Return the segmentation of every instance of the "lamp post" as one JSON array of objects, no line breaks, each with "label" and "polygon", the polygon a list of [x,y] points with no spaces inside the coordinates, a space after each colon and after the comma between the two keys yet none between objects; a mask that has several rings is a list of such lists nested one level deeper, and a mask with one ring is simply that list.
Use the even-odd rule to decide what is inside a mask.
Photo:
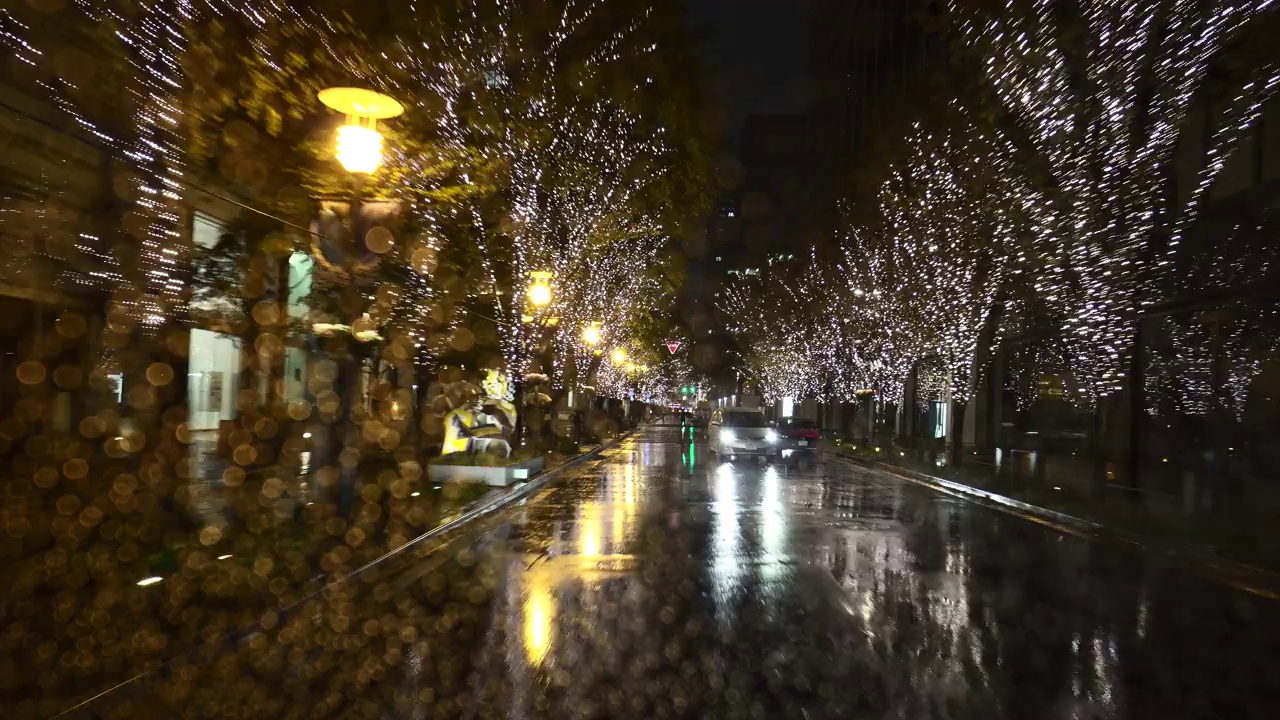
[{"label": "lamp post", "polygon": [[584,326],[582,334],[583,341],[592,349],[592,354],[598,356],[601,352],[597,347],[602,339],[601,324],[598,320]]},{"label": "lamp post", "polygon": [[549,305],[552,299],[552,291],[549,283],[553,274],[547,271],[535,271],[530,273],[532,280],[527,290],[527,297],[531,305],[536,309],[540,309]]},{"label": "lamp post", "polygon": [[[594,320],[585,323],[582,328],[581,337],[582,342],[590,349],[590,357],[585,373],[582,374],[580,383],[575,377],[575,382],[581,386],[582,397],[586,400],[586,408],[588,413],[594,412],[597,393],[596,389],[598,368],[604,357],[604,350],[599,346],[603,340],[603,321]],[[577,403],[573,403],[570,409],[573,413],[575,437],[580,438],[581,427],[580,422],[581,415],[577,410]]]},{"label": "lamp post", "polygon": [[[530,326],[530,331],[540,335],[536,339],[523,338],[518,347],[517,367],[523,365],[526,359],[531,353],[530,343],[541,342],[541,332],[546,328],[552,328],[558,325],[560,318],[546,315],[545,311],[552,303],[554,296],[551,285],[554,273],[544,270],[529,272],[530,282],[525,291],[526,308],[521,318],[523,323]],[[515,447],[523,442],[523,427],[525,420],[524,404],[525,384],[524,380],[525,374],[522,368],[516,380],[516,408]]]},{"label": "lamp post", "polygon": [[320,91],[317,96],[322,104],[345,115],[345,122],[337,131],[335,156],[338,161],[352,176],[352,191],[348,214],[354,243],[359,247],[363,237],[361,200],[365,182],[383,163],[383,137],[377,128],[378,121],[397,117],[404,113],[404,107],[392,97],[368,89],[348,87],[334,87]]},{"label": "lamp post", "polygon": [[346,115],[346,123],[339,128],[337,138],[337,159],[346,170],[356,175],[370,175],[380,167],[382,160],[382,136],[377,129],[377,121],[397,117],[405,112],[403,106],[393,98],[371,90],[349,87],[335,87],[319,91],[318,98],[322,104]]},{"label": "lamp post", "polygon": [[[383,138],[377,127],[377,122],[403,115],[404,107],[395,99],[372,90],[350,87],[334,87],[320,91],[316,97],[322,104],[345,115],[345,123],[337,130],[335,156],[339,163],[352,177],[352,188],[348,216],[354,245],[359,248],[363,240],[361,200],[364,184],[367,178],[381,166],[383,158]],[[347,349],[339,363],[340,400],[345,405],[347,422],[351,422],[351,413],[357,403],[359,366],[361,361],[355,357],[354,349]],[[356,342],[363,343],[378,337],[361,319],[344,328]],[[329,445],[336,451],[344,442],[343,433],[336,430],[343,425],[341,418],[336,418],[330,429]],[[349,505],[354,486],[354,478],[344,478],[342,493],[344,506]]]}]

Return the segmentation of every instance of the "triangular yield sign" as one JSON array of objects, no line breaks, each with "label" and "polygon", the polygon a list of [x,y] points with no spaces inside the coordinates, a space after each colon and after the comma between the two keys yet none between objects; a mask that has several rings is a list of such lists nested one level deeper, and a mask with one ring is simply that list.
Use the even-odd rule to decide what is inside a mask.
[{"label": "triangular yield sign", "polygon": [[670,353],[674,355],[678,351],[682,344],[680,341],[670,341],[665,344]]}]

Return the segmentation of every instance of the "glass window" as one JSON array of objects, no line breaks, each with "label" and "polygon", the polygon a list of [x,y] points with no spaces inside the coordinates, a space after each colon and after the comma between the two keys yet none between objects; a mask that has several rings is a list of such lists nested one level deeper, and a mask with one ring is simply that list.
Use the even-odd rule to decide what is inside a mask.
[{"label": "glass window", "polygon": [[724,424],[727,427],[754,428],[767,427],[767,422],[763,413],[757,412],[733,412],[731,413],[725,413]]},{"label": "glass window", "polygon": [[215,218],[197,210],[193,215],[192,228],[192,241],[196,246],[207,249],[214,247],[226,231],[225,225]]}]

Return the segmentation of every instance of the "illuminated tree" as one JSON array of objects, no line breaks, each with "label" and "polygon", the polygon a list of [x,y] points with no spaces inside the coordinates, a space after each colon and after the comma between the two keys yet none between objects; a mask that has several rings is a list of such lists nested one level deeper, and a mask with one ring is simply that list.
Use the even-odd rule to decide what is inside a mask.
[{"label": "illuminated tree", "polygon": [[890,168],[877,196],[874,212],[865,211],[843,231],[837,256],[825,261],[815,254],[806,265],[772,269],[764,281],[745,279],[729,287],[726,310],[736,316],[747,363],[775,395],[809,396],[847,402],[870,390],[883,401],[897,402],[913,363],[937,356],[948,370],[952,397],[962,404],[978,380],[974,370],[999,337],[1010,304],[1020,308],[1031,293],[1027,247],[1037,242],[1042,198],[1015,166],[1009,141],[995,129],[981,129],[954,104],[932,132],[918,125],[908,137],[905,155]]},{"label": "illuminated tree", "polygon": [[[1042,295],[1070,307],[1066,320],[1079,366],[1103,395],[1118,388],[1122,363],[1130,351],[1137,313],[1157,300],[1168,271],[1213,182],[1244,132],[1256,121],[1262,105],[1280,81],[1279,68],[1272,60],[1233,62],[1265,42],[1274,23],[1268,1],[1198,2],[1191,0],[1102,2],[1027,0],[1001,5],[954,0],[948,6],[967,44],[978,55],[1021,147],[1034,153],[1036,171],[1044,175],[1052,202],[1046,229],[1057,239],[1042,250]],[[1195,187],[1179,188],[1175,154],[1198,134],[1212,139],[1202,154],[1195,158]]]},{"label": "illuminated tree", "polygon": [[[589,378],[594,356],[578,341],[584,323],[601,321],[608,343],[636,336],[633,326],[663,309],[679,281],[668,269],[674,226],[698,199],[698,133],[685,117],[696,102],[679,109],[673,104],[694,93],[679,65],[687,53],[677,15],[644,1],[622,3],[550,3],[535,7],[521,2],[481,2],[456,15],[446,13],[424,30],[444,37],[430,44],[439,50],[406,59],[409,77],[439,96],[441,153],[474,172],[473,181],[492,191],[454,207],[426,209],[439,223],[467,233],[451,241],[474,243],[480,272],[472,300],[500,323],[506,365],[520,377],[528,368],[550,376],[563,393],[565,368]],[[523,321],[530,311],[525,292],[533,272],[551,272],[552,301],[531,324]]]},{"label": "illuminated tree", "polygon": [[1043,197],[1014,163],[1014,147],[1002,133],[990,128],[982,129],[957,112],[955,126],[943,135],[918,131],[911,140],[912,155],[895,170],[880,192],[880,225],[851,233],[844,249],[852,293],[867,298],[872,323],[894,333],[881,354],[886,363],[904,373],[911,362],[932,354],[940,357],[952,374],[952,396],[963,402],[976,385],[975,365],[995,344],[1006,323],[1005,311],[1010,304],[1024,302],[1032,292],[1031,281],[1037,268],[1032,259],[1044,243]]}]

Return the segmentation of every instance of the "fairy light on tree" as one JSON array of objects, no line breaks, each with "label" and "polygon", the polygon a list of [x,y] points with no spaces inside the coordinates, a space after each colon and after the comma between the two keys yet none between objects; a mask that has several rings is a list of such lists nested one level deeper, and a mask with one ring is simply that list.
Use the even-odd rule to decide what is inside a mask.
[{"label": "fairy light on tree", "polygon": [[[168,0],[137,2],[127,17],[106,6],[78,2],[57,16],[32,6],[17,17],[8,10],[0,11],[0,41],[24,64],[42,69],[38,83],[51,93],[49,100],[73,119],[89,142],[125,163],[131,172],[120,174],[113,186],[122,215],[117,221],[137,248],[137,262],[115,263],[119,270],[78,275],[79,282],[117,291],[125,284],[135,292],[133,300],[121,304],[144,327],[156,327],[158,321],[182,310],[188,272],[179,209],[184,162],[179,98],[184,84],[177,60],[186,48],[182,27],[192,11],[188,3]],[[123,239],[88,234],[79,238],[85,252],[99,261],[123,250]],[[111,59],[89,64],[54,62],[56,58],[72,58],[72,46],[80,42],[105,52]],[[118,83],[125,100],[112,104],[101,103],[101,83]]]},{"label": "fairy light on tree", "polygon": [[763,279],[741,278],[726,290],[725,310],[734,316],[748,366],[774,396],[814,397],[830,401],[852,401],[871,389],[879,400],[898,402],[912,364],[928,356],[941,357],[950,377],[951,396],[962,403],[974,384],[974,362],[997,342],[1006,322],[1005,308],[1029,291],[1030,264],[1022,239],[1043,224],[1042,199],[1010,163],[1011,145],[998,131],[978,129],[954,103],[935,134],[917,126],[907,142],[907,151],[881,187],[874,217],[853,223],[842,233],[836,258],[813,257],[799,270],[774,269]]},{"label": "fairy light on tree", "polygon": [[[440,100],[439,143],[435,151],[448,162],[468,167],[468,176],[475,185],[504,188],[500,196],[466,198],[428,213],[455,213],[448,224],[470,235],[486,287],[514,289],[482,300],[509,331],[500,339],[509,369],[521,375],[530,361],[553,377],[576,370],[579,377],[589,374],[593,353],[577,332],[583,322],[598,321],[621,336],[637,320],[660,310],[669,292],[654,280],[655,269],[663,267],[671,244],[667,227],[649,209],[655,194],[670,188],[674,164],[682,161],[676,144],[685,136],[669,133],[656,97],[658,79],[669,77],[660,43],[670,37],[672,15],[640,1],[625,20],[599,2],[557,4],[545,13],[532,13],[520,3],[498,1],[477,3],[431,27],[430,51],[406,53],[401,59],[407,82],[429,88]],[[554,329],[520,323],[528,299],[548,301],[546,312],[562,320]],[[520,281],[534,271],[549,271],[556,280],[551,299]],[[521,353],[523,346],[540,348],[532,355]],[[630,75],[653,71],[643,82]]]},{"label": "fairy light on tree", "polygon": [[[1102,395],[1118,389],[1139,311],[1156,301],[1161,283],[1210,186],[1280,80],[1275,63],[1245,63],[1243,70],[1222,59],[1234,46],[1246,46],[1268,27],[1258,22],[1269,0],[1217,3],[1176,0],[1154,7],[1138,0],[1107,3],[1065,4],[1044,0],[998,8],[954,0],[948,5],[964,38],[979,57],[1008,117],[1019,126],[1027,147],[1043,167],[1053,199],[1055,252],[1043,260],[1061,268],[1042,277],[1042,293],[1071,304],[1066,319],[1080,356],[1076,361]],[[1179,191],[1175,155],[1189,133],[1203,134],[1212,140],[1195,171],[1196,185],[1189,193]],[[1226,100],[1219,112],[1200,111],[1219,97]]]}]

